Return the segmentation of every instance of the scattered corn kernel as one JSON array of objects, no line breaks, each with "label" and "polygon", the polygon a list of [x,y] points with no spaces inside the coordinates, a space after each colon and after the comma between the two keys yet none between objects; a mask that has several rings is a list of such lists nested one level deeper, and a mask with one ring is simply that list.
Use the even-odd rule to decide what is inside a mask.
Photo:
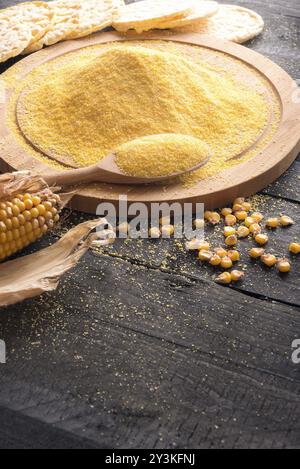
[{"label": "scattered corn kernel", "polygon": [[232,214],[232,209],[230,207],[226,207],[221,210],[221,214],[224,218],[225,217],[230,214]]},{"label": "scattered corn kernel", "polygon": [[282,215],[280,218],[280,222],[281,226],[285,226],[283,227],[289,226],[294,224],[294,220],[290,217],[285,215]]},{"label": "scattered corn kernel", "polygon": [[227,214],[229,215],[226,215],[225,220],[225,225],[230,226],[232,226],[236,224],[237,220],[235,216],[236,215],[231,214]]},{"label": "scattered corn kernel", "polygon": [[123,222],[118,225],[118,232],[124,234],[128,235],[130,231],[130,226],[128,222]]},{"label": "scattered corn kernel", "polygon": [[204,214],[204,219],[208,221],[212,213],[211,211],[205,211]]},{"label": "scattered corn kernel", "polygon": [[210,260],[213,255],[213,253],[212,252],[208,250],[203,249],[199,251],[198,256],[198,257],[200,260],[205,262]]},{"label": "scattered corn kernel", "polygon": [[209,250],[210,248],[210,243],[205,241],[202,241],[200,244],[200,245],[198,249],[201,250]]},{"label": "scattered corn kernel", "polygon": [[251,214],[251,218],[253,218],[255,222],[259,223],[260,222],[262,221],[264,217],[262,213],[258,212],[254,212]]},{"label": "scattered corn kernel", "polygon": [[265,245],[268,241],[269,240],[268,235],[262,233],[258,233],[255,237],[256,238],[254,238],[256,242],[260,245]]},{"label": "scattered corn kernel", "polygon": [[262,248],[251,248],[248,252],[250,257],[255,259],[258,258],[259,258],[264,254],[265,250]]},{"label": "scattered corn kernel", "polygon": [[274,228],[273,229],[278,227],[279,225],[279,219],[276,217],[271,217],[273,218],[268,218],[266,221],[266,227],[270,228]]},{"label": "scattered corn kernel", "polygon": [[174,225],[168,224],[170,225],[163,225],[161,228],[161,232],[163,237],[169,237],[173,235],[174,233]]},{"label": "scattered corn kernel", "polygon": [[193,222],[193,224],[196,229],[200,229],[204,227],[204,219],[195,219]]},{"label": "scattered corn kernel", "polygon": [[240,260],[240,255],[239,251],[235,250],[230,250],[227,252],[227,256],[231,259],[232,262],[236,262]]},{"label": "scattered corn kernel", "polygon": [[243,204],[245,202],[245,198],[243,197],[240,197],[236,198],[233,202],[233,206],[237,204]]},{"label": "scattered corn kernel", "polygon": [[164,225],[169,225],[171,224],[171,220],[170,216],[162,216],[159,221],[159,222],[161,226]]},{"label": "scattered corn kernel", "polygon": [[241,280],[245,277],[245,275],[243,271],[236,270],[232,270],[234,271],[231,271],[230,276],[231,274],[231,279],[233,282],[237,282]]},{"label": "scattered corn kernel", "polygon": [[210,259],[209,262],[211,265],[216,266],[220,265],[221,263],[221,257],[216,254],[213,254]]},{"label": "scattered corn kernel", "polygon": [[242,221],[246,219],[248,215],[247,211],[243,210],[240,210],[235,212],[235,217],[236,215],[237,220]]},{"label": "scattered corn kernel", "polygon": [[227,255],[227,251],[222,247],[218,247],[214,249],[215,254],[216,254],[221,258],[225,257]]},{"label": "scattered corn kernel", "polygon": [[220,222],[221,218],[220,214],[217,212],[211,212],[211,214],[208,220],[209,222],[210,223],[214,225],[218,224]]},{"label": "scattered corn kernel", "polygon": [[221,259],[221,263],[220,264],[222,268],[227,269],[231,268],[233,264],[233,263],[229,256],[226,256]]},{"label": "scattered corn kernel", "polygon": [[251,216],[250,218],[248,215],[244,221],[244,225],[249,228],[252,224],[256,222],[254,218]]},{"label": "scattered corn kernel", "polygon": [[286,273],[291,271],[291,266],[290,262],[286,259],[279,259],[277,263],[277,267],[278,271],[282,273]]},{"label": "scattered corn kernel", "polygon": [[271,254],[264,254],[261,256],[261,260],[266,266],[270,267],[274,266],[277,262],[277,259],[275,255]]},{"label": "scattered corn kernel", "polygon": [[224,236],[227,237],[233,235],[237,234],[236,233],[236,229],[232,226],[225,226],[223,232]]},{"label": "scattered corn kernel", "polygon": [[262,229],[260,225],[258,223],[254,223],[250,225],[249,228],[250,233],[254,235],[255,236],[260,233],[261,233]]},{"label": "scattered corn kernel", "polygon": [[231,278],[231,274],[228,272],[223,272],[216,278],[216,282],[222,284],[230,284],[232,279]]},{"label": "scattered corn kernel", "polygon": [[250,232],[249,228],[243,225],[240,225],[237,230],[237,233],[239,237],[243,238],[247,237],[250,233]]},{"label": "scattered corn kernel", "polygon": [[289,245],[289,251],[293,254],[299,254],[300,252],[300,243],[296,242],[291,242]]},{"label": "scattered corn kernel", "polygon": [[160,238],[161,234],[161,232],[159,228],[157,227],[151,227],[149,230],[149,237],[155,239]]},{"label": "scattered corn kernel", "polygon": [[243,210],[247,211],[248,212],[250,211],[252,207],[250,202],[243,202],[242,204]]},{"label": "scattered corn kernel", "polygon": [[[201,246],[203,246],[203,241],[199,239],[195,238],[192,239],[187,241],[185,245],[187,251],[188,250],[196,250],[201,249]],[[209,249],[209,246],[208,247]]]},{"label": "scattered corn kernel", "polygon": [[234,204],[232,208],[233,212],[243,211],[241,210],[243,210],[243,208],[242,204]]},{"label": "scattered corn kernel", "polygon": [[237,236],[233,234],[233,235],[228,236],[225,240],[225,244],[228,246],[232,246],[236,245],[238,241]]}]

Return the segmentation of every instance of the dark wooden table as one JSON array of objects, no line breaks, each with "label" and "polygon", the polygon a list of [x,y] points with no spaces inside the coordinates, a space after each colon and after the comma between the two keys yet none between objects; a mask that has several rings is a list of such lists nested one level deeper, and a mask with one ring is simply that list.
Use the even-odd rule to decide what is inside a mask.
[{"label": "dark wooden table", "polygon": [[[115,246],[101,253],[89,252],[78,266],[64,278],[57,292],[14,306],[3,308],[0,313],[0,338],[5,340],[7,347],[7,364],[0,366],[0,447],[69,448],[300,448],[300,366],[291,361],[291,342],[300,336],[300,260],[295,260],[292,274],[283,277],[246,260],[247,243],[240,243],[247,269],[247,278],[240,287],[226,288],[215,284],[211,278],[212,272],[200,266],[192,254],[183,252],[171,241],[118,241]],[[295,78],[299,80],[299,37],[300,15],[298,0],[278,0],[271,2],[255,0],[234,2],[255,9],[265,18],[266,32],[246,45],[274,60]],[[299,158],[286,174],[260,195],[259,203],[266,216],[284,211],[297,221],[296,225],[286,230],[280,229],[270,237],[277,253],[285,254],[290,239],[300,236],[300,162]],[[66,224],[70,226],[81,221],[83,215],[66,213]],[[50,238],[44,239],[37,248],[55,240],[60,233],[56,233]],[[4,7],[14,1],[0,0],[0,6]],[[209,233],[208,237],[214,239],[221,235]]]}]

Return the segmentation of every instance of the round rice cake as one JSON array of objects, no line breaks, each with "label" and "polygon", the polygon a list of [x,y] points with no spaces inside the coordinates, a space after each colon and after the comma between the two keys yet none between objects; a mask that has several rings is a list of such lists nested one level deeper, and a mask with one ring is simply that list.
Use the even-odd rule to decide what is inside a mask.
[{"label": "round rice cake", "polygon": [[124,32],[133,29],[140,33],[151,29],[163,22],[177,19],[185,17],[192,13],[193,9],[193,2],[186,0],[163,0],[165,1],[157,0],[144,0],[132,3],[120,8],[120,13],[118,18],[113,22],[113,26],[117,31]]},{"label": "round rice cake", "polygon": [[0,62],[4,62],[9,59],[17,56],[27,47],[30,42],[32,38],[32,33],[30,28],[26,24],[16,23],[14,24],[8,17],[3,17],[0,12]]},{"label": "round rice cake", "polygon": [[245,42],[255,37],[261,33],[264,27],[264,22],[262,17],[254,11],[243,7],[232,5],[219,5],[219,8],[216,14],[211,17],[201,21],[193,25],[187,26],[180,28],[175,28],[179,31],[184,32],[195,32],[203,34],[207,34],[218,38],[239,43]]},{"label": "round rice cake", "polygon": [[219,8],[219,4],[215,1],[205,1],[207,0],[201,1],[193,0],[193,10],[188,16],[178,19],[166,21],[159,24],[156,28],[159,29],[164,29],[175,28],[192,25],[199,22],[199,21],[212,16],[217,13]]}]

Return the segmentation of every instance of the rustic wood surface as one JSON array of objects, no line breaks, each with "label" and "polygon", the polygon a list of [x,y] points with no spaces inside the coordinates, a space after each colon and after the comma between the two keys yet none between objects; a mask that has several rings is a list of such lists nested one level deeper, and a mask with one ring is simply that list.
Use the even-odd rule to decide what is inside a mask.
[{"label": "rustic wood surface", "polygon": [[[14,306],[3,308],[0,315],[0,338],[7,342],[7,364],[0,366],[0,447],[75,448],[300,448],[300,365],[293,364],[291,357],[291,342],[300,336],[300,259],[293,261],[293,273],[283,277],[243,258],[247,268],[247,278],[241,286],[230,288],[215,285],[211,277],[213,272],[200,266],[192,254],[183,253],[171,240],[153,241],[120,241],[104,252],[89,252],[77,267],[64,278],[57,292]],[[264,34],[247,45],[269,57],[299,80],[299,40],[300,12],[298,0],[279,0],[268,3],[261,0],[232,2],[256,9],[267,21]],[[255,200],[267,216],[284,210],[298,221],[292,228],[278,230],[271,234],[271,244],[276,253],[285,254],[289,240],[299,236],[300,210],[300,162],[299,158],[285,174]],[[65,212],[65,227],[82,221],[83,215]],[[50,237],[42,240],[34,249],[47,245],[59,236],[57,232]],[[218,231],[208,230],[208,237],[215,241],[222,238]],[[14,2],[0,0],[0,8]],[[245,251],[248,244],[240,242],[241,251]]]}]

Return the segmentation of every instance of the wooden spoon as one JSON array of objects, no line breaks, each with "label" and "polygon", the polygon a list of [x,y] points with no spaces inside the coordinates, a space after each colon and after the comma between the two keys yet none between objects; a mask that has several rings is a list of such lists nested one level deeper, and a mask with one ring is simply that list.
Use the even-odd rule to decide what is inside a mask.
[{"label": "wooden spoon", "polygon": [[73,169],[66,171],[54,171],[43,176],[44,180],[51,186],[55,185],[62,186],[81,184],[86,183],[101,182],[117,184],[144,184],[162,181],[177,177],[190,172],[197,170],[208,162],[211,156],[209,155],[203,160],[196,165],[184,171],[162,176],[152,177],[136,177],[125,174],[121,171],[116,162],[116,153],[110,152],[105,158],[95,165],[83,168]]}]

